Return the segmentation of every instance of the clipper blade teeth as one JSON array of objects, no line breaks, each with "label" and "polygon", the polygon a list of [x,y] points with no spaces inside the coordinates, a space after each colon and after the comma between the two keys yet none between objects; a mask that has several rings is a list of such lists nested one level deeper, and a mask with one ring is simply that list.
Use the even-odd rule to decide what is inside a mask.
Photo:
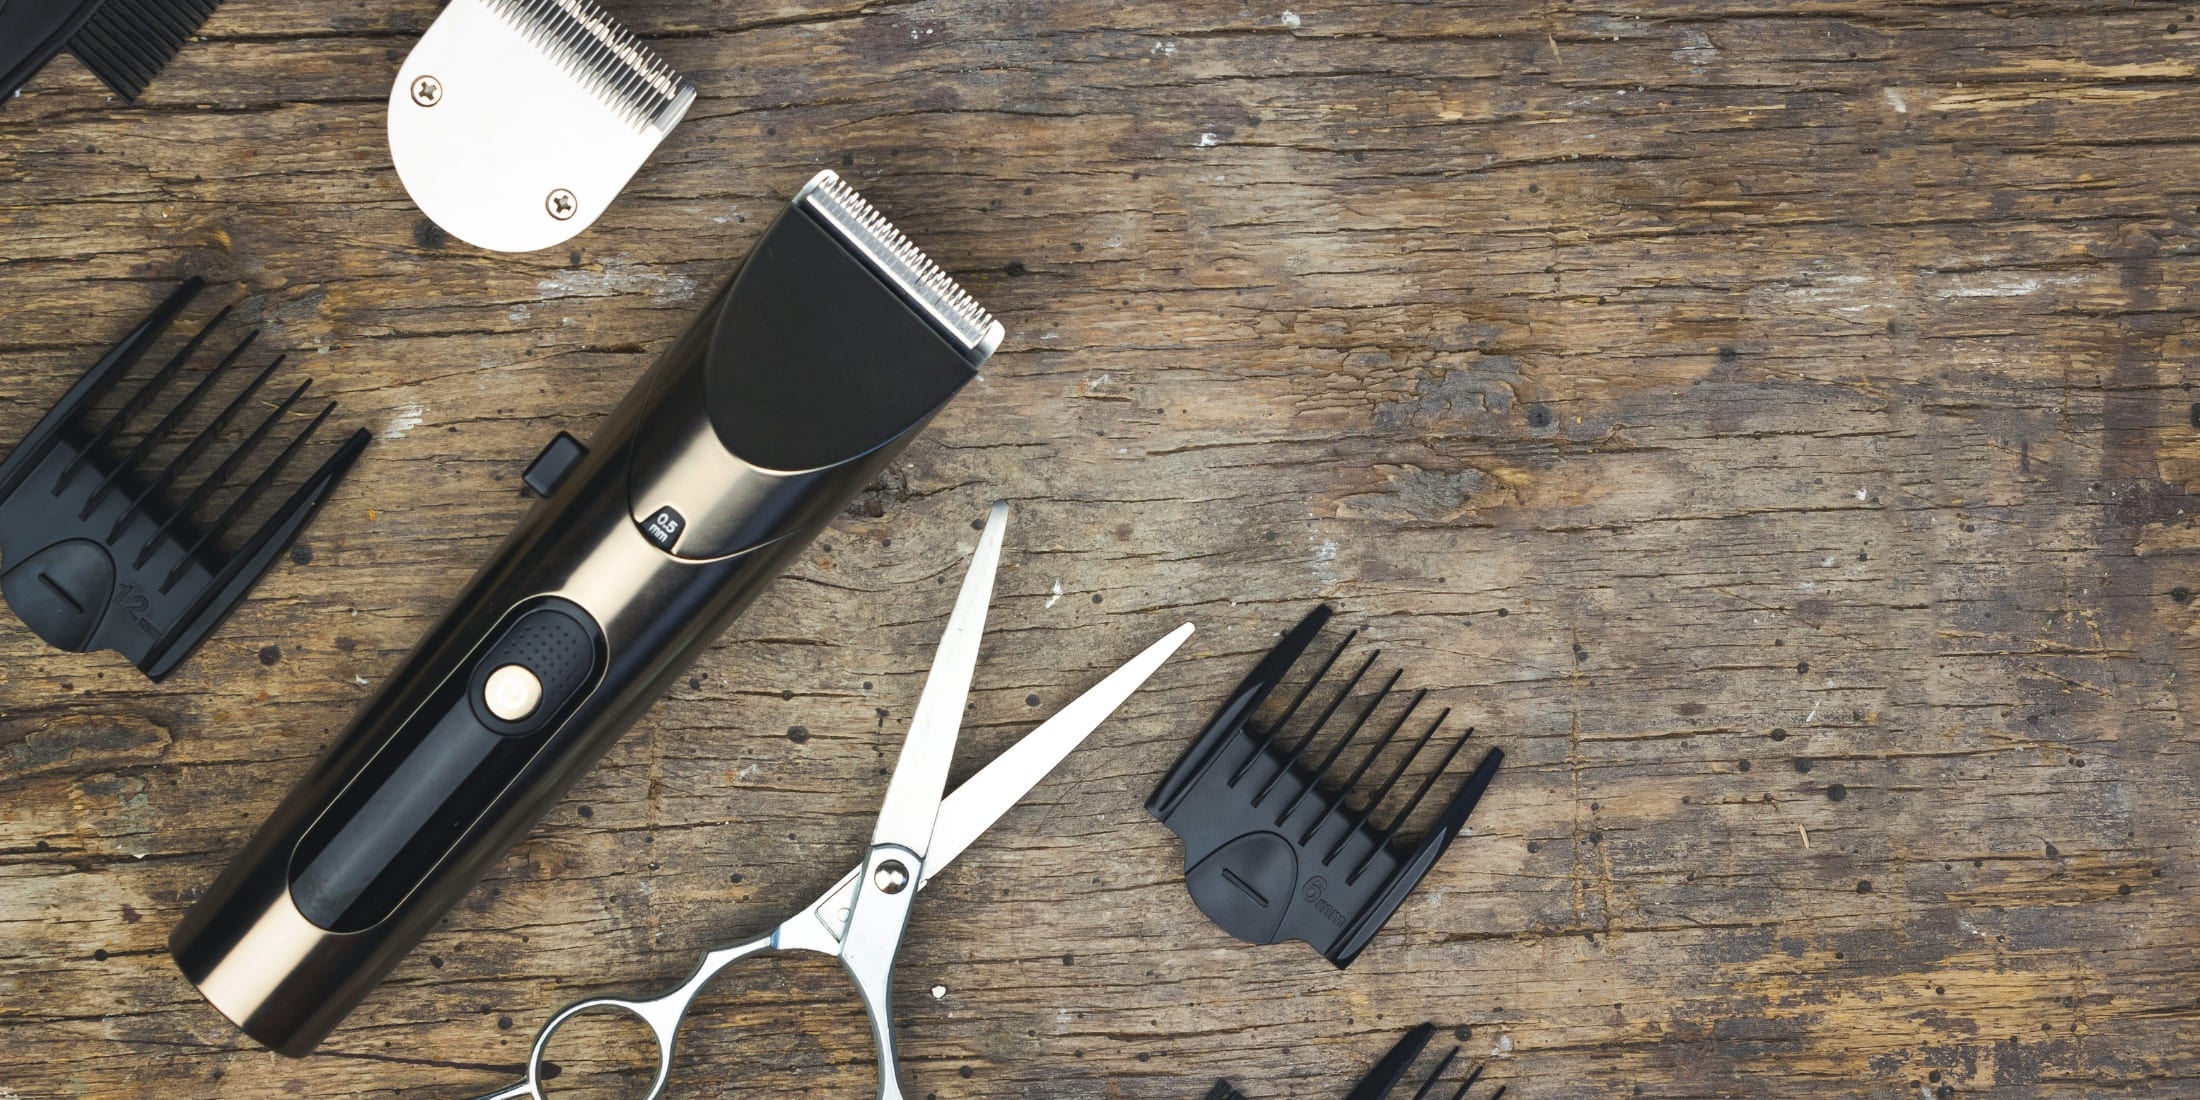
[{"label": "clipper blade teeth", "polygon": [[696,96],[695,86],[591,0],[481,0],[491,11],[636,129],[667,133],[681,120]]},{"label": "clipper blade teeth", "polygon": [[1002,339],[1003,331],[996,319],[837,174],[827,169],[816,175],[796,198],[824,217],[837,232],[965,348],[989,355]]}]

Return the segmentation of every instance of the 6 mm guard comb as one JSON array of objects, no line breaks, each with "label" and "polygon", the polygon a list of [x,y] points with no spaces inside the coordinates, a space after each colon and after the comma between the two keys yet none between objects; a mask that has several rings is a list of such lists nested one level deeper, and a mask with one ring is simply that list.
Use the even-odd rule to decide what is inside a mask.
[{"label": "6 mm guard comb", "polygon": [[[145,420],[229,311],[219,311],[109,416],[92,416],[92,406],[140,361],[205,284],[191,278],[87,372],[0,465],[0,591],[19,617],[49,643],[67,651],[115,650],[155,681],[164,678],[212,631],[302,529],[367,445],[370,433],[359,429],[295,489],[274,513],[231,551],[224,545],[335,408],[331,401],[297,433],[276,430],[305,396],[309,379],[277,401],[254,398],[284,360],[278,355],[230,395],[219,411],[162,463],[152,459],[183,438],[183,426],[228,377],[258,335],[250,332],[168,405],[127,450],[119,444],[135,422]],[[209,456],[227,428],[257,422],[210,470]]]},{"label": "6 mm guard comb", "polygon": [[[1321,690],[1357,632],[1336,645],[1274,723],[1256,723],[1257,711],[1313,643],[1333,611],[1322,605],[1293,628],[1236,689],[1148,800],[1146,809],[1183,839],[1188,889],[1203,912],[1235,937],[1261,945],[1303,939],[1341,969],[1352,962],[1457,836],[1503,760],[1502,750],[1490,748],[1423,834],[1403,844],[1398,833],[1463,751],[1474,729],[1449,739],[1436,765],[1381,825],[1377,816],[1449,715],[1448,708],[1424,723],[1413,718],[1428,692],[1415,692],[1395,717],[1373,720],[1402,675],[1394,671],[1371,699],[1353,699],[1381,652],[1352,663],[1353,670],[1342,686]],[[1318,736],[1334,719],[1348,724],[1339,739],[1314,762],[1305,759]],[[1331,786],[1333,771],[1364,733],[1375,738],[1346,777]],[[1385,768],[1377,763],[1403,734],[1411,747]],[[1310,704],[1317,716],[1287,738],[1292,719]],[[1356,811],[1349,806],[1362,784],[1382,775]]]}]

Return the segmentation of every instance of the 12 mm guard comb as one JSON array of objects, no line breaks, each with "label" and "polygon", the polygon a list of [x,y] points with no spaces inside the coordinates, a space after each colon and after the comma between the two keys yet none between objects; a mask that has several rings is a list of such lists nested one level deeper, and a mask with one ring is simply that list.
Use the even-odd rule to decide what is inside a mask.
[{"label": "12 mm guard comb", "polygon": [[[1472,727],[1440,746],[1438,762],[1417,785],[1400,783],[1450,715],[1447,708],[1430,719],[1415,717],[1428,692],[1415,692],[1396,714],[1377,718],[1402,675],[1393,671],[1370,698],[1354,698],[1381,652],[1344,664],[1353,670],[1340,686],[1324,687],[1357,632],[1350,633],[1321,659],[1318,669],[1273,723],[1256,722],[1257,712],[1315,640],[1333,612],[1323,605],[1304,618],[1241,683],[1148,800],[1146,809],[1183,839],[1188,889],[1201,910],[1234,937],[1261,944],[1303,939],[1341,969],[1350,964],[1455,839],[1504,758],[1492,747],[1419,838],[1402,843],[1400,831],[1466,747]],[[1318,737],[1334,720],[1345,723],[1344,732],[1316,761],[1307,758]],[[1331,781],[1349,753],[1368,736],[1372,741],[1341,781]],[[1377,816],[1400,788],[1413,792],[1379,824]],[[1293,719],[1303,712],[1315,715],[1294,732]],[[1410,748],[1386,753],[1403,737]]]},{"label": "12 mm guard comb", "polygon": [[[282,424],[299,413],[310,379],[278,400],[256,397],[284,360],[278,355],[232,392],[229,378],[258,333],[249,333],[185,388],[127,449],[120,443],[181,383],[185,369],[229,311],[219,311],[110,414],[98,416],[92,407],[140,361],[205,284],[195,277],[184,283],[124,340],[92,366],[0,465],[0,591],[19,617],[49,643],[67,651],[115,650],[157,682],[178,665],[230,611],[308,521],[368,444],[369,433],[357,431],[297,486],[269,518],[232,547],[238,529],[336,407],[332,401],[295,432]],[[211,457],[226,432],[247,423],[255,424],[217,463]],[[221,408],[164,461],[153,461],[183,439],[196,412]]]}]

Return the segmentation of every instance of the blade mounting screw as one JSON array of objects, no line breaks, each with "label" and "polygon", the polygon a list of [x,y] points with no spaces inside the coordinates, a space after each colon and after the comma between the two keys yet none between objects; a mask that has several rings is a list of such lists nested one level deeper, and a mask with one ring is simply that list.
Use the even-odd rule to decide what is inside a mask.
[{"label": "blade mounting screw", "polygon": [[897,860],[889,860],[879,865],[874,873],[874,883],[878,889],[887,894],[898,894],[909,885],[909,875],[905,866]]},{"label": "blade mounting screw", "polygon": [[577,197],[569,189],[559,188],[549,193],[546,199],[546,211],[555,219],[560,221],[569,220],[577,213]]},{"label": "blade mounting screw", "polygon": [[415,103],[424,107],[431,107],[440,102],[444,90],[438,78],[428,75],[417,77],[411,86],[411,96]]}]

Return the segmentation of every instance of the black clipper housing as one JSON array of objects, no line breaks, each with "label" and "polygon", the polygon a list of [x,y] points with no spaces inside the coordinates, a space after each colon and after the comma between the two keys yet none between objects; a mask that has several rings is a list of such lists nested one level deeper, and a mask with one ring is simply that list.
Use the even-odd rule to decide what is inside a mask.
[{"label": "black clipper housing", "polygon": [[[1286,732],[1357,634],[1347,633],[1273,722],[1257,721],[1258,711],[1316,639],[1333,612],[1321,605],[1303,619],[1240,683],[1150,797],[1145,807],[1184,842],[1187,888],[1200,909],[1227,932],[1256,945],[1304,940],[1341,970],[1354,960],[1455,839],[1503,760],[1502,750],[1491,748],[1417,839],[1402,843],[1399,831],[1464,749],[1474,729],[1459,735],[1383,826],[1374,820],[1450,713],[1440,712],[1402,753],[1387,753],[1428,692],[1416,692],[1394,719],[1370,723],[1401,678],[1397,672],[1360,706],[1354,694],[1381,653],[1377,651],[1361,661],[1345,683],[1313,700],[1320,713],[1286,741]],[[1331,786],[1330,774],[1361,733],[1381,730],[1348,776]],[[1318,760],[1308,761],[1316,737],[1343,710],[1348,728]],[[1377,773],[1386,776],[1370,793],[1358,789]],[[1375,768],[1388,755],[1395,762]]]},{"label": "black clipper housing", "polygon": [[204,997],[256,1040],[290,1057],[309,1053],[970,378],[1001,341],[1002,328],[829,170],[812,179],[764,233],[747,260],[614,412],[583,455],[566,438],[552,444],[570,460],[558,476],[529,478],[549,491],[322,760],[307,774],[173,932],[170,952]]}]

